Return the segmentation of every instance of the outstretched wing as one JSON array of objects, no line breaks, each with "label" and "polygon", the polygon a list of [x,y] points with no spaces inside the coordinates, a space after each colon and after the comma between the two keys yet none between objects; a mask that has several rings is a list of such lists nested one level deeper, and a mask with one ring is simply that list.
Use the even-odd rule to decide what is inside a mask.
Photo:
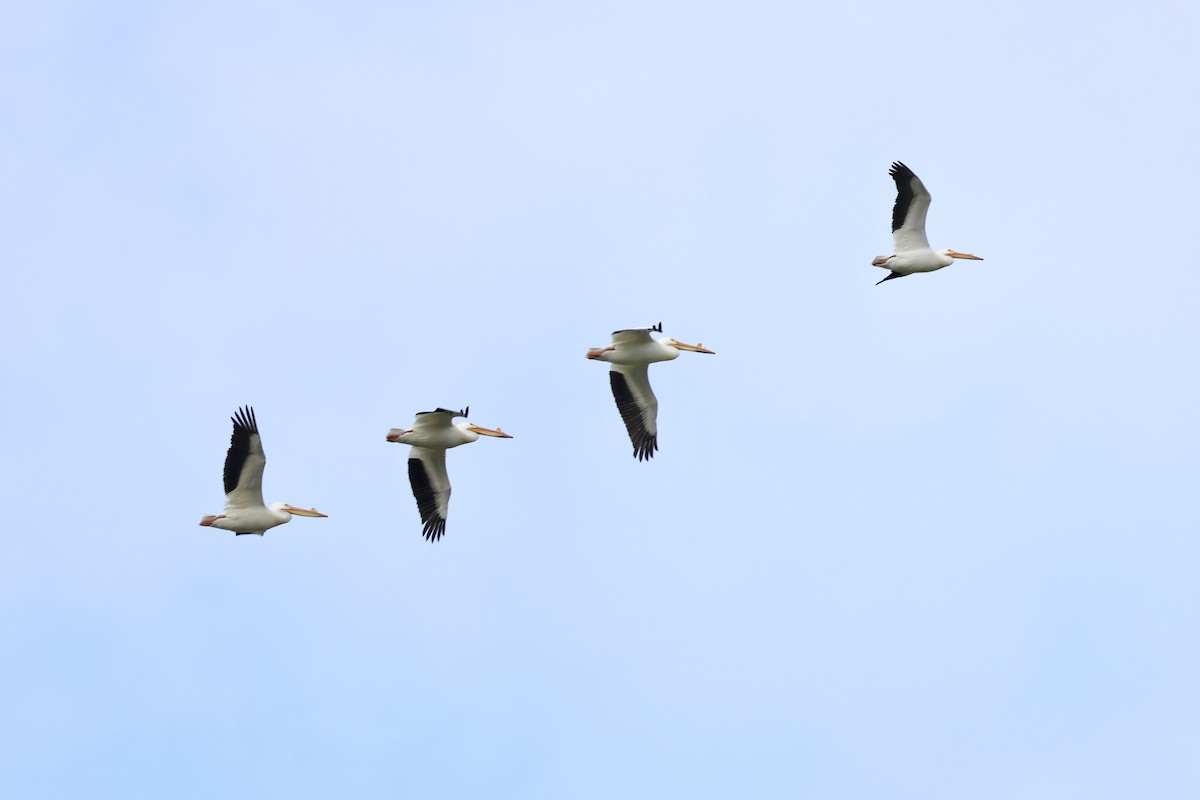
[{"label": "outstretched wing", "polygon": [[263,506],[262,479],[266,461],[261,439],[252,407],[239,408],[232,420],[233,430],[224,468],[224,487],[226,495],[225,510],[233,508],[253,508]]},{"label": "outstretched wing", "polygon": [[632,345],[637,344],[649,344],[652,340],[652,333],[662,333],[662,325],[661,322],[656,325],[645,328],[623,329],[612,332],[612,341],[613,345],[620,344]]},{"label": "outstretched wing", "polygon": [[639,461],[650,459],[657,448],[657,428],[656,421],[658,404],[648,379],[648,365],[612,365],[610,372],[610,382],[617,407],[625,424],[634,448],[633,454]]},{"label": "outstretched wing", "polygon": [[894,206],[892,225],[895,253],[931,248],[925,232],[926,215],[932,198],[921,181],[907,166],[900,162],[894,162],[889,171],[897,186],[897,198]]},{"label": "outstretched wing", "polygon": [[466,417],[469,409],[454,411],[438,407],[435,411],[417,412],[413,426],[414,431],[430,432],[439,429],[447,429],[452,427],[454,417]]},{"label": "outstretched wing", "polygon": [[446,467],[446,449],[413,446],[410,451],[408,463],[409,479],[423,525],[423,536],[430,541],[438,540],[444,534],[451,488]]}]

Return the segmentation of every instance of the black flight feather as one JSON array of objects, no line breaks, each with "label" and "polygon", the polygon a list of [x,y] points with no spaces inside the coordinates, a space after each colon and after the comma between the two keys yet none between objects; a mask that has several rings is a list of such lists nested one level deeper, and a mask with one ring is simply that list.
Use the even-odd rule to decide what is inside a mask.
[{"label": "black flight feather", "polygon": [[903,226],[909,207],[914,196],[911,180],[916,177],[912,170],[902,163],[897,161],[892,164],[888,174],[894,178],[897,188],[897,197],[893,211],[892,232],[896,231]]},{"label": "black flight feather", "polygon": [[423,525],[423,535],[427,540],[436,541],[444,534],[446,519],[439,515],[437,497],[424,466],[423,462],[417,458],[409,458],[408,463],[408,469],[410,482]]},{"label": "black flight feather", "polygon": [[224,468],[224,489],[226,494],[231,493],[237,486],[246,459],[249,453],[251,436],[259,433],[253,408],[248,406],[239,408],[232,420],[233,424],[233,430]]},{"label": "black flight feather", "polygon": [[439,407],[432,411],[417,412],[417,416],[434,413],[446,413],[458,417],[465,417],[469,416],[469,406],[464,409],[456,412],[452,410]]},{"label": "black flight feather", "polygon": [[634,448],[633,454],[639,461],[651,459],[657,447],[657,437],[647,431],[642,410],[638,405],[623,374],[615,370],[609,370],[610,382],[615,402],[626,427]]},{"label": "black flight feather", "polygon": [[647,328],[623,329],[611,332],[614,336],[621,333],[630,332],[640,332],[644,331],[655,332],[662,332],[662,323],[660,322]]}]

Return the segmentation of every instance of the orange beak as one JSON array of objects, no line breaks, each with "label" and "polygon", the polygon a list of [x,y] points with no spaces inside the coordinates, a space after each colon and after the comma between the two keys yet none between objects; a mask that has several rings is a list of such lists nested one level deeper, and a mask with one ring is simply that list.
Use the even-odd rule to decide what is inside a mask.
[{"label": "orange beak", "polygon": [[467,427],[467,429],[481,435],[502,438],[515,438],[498,428],[494,429],[488,429],[472,424]]},{"label": "orange beak", "polygon": [[323,518],[329,516],[317,511],[315,508],[307,509],[302,509],[294,507],[290,505],[285,505],[284,510],[294,515],[308,517],[319,517]]},{"label": "orange beak", "polygon": [[694,345],[690,345],[679,342],[672,342],[671,346],[679,350],[684,351],[696,352],[710,354],[715,354],[715,352],[706,348],[701,344]]}]

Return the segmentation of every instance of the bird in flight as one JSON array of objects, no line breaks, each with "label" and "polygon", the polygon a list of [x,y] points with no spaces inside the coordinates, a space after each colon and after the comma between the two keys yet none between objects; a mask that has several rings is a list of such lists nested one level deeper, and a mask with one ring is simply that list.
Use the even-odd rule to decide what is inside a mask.
[{"label": "bird in flight", "polygon": [[387,442],[411,445],[408,461],[409,480],[418,507],[425,539],[435,542],[444,534],[451,491],[446,465],[446,449],[477,441],[481,435],[490,437],[514,438],[498,428],[492,429],[481,427],[467,421],[454,422],[455,418],[468,416],[469,408],[457,412],[439,407],[433,411],[417,413],[413,426],[407,430],[395,428],[388,431]]},{"label": "bird in flight", "polygon": [[266,530],[290,522],[293,516],[316,517],[328,517],[314,509],[301,509],[279,501],[265,506],[262,493],[262,480],[266,459],[253,408],[239,408],[232,418],[233,431],[224,466],[225,507],[221,514],[203,516],[199,525],[233,531],[238,535],[255,534],[262,536]]},{"label": "bird in flight", "polygon": [[668,337],[652,338],[651,333],[663,331],[661,323],[647,328],[624,329],[613,332],[611,345],[601,348],[590,348],[585,355],[590,359],[610,363],[610,382],[616,405],[625,424],[633,446],[633,454],[639,461],[651,459],[657,448],[657,417],[658,403],[648,380],[648,366],[653,363],[677,359],[681,351],[716,354],[700,344],[688,345]]},{"label": "bird in flight", "polygon": [[890,256],[876,256],[871,265],[888,269],[891,273],[876,284],[915,273],[935,271],[953,263],[955,259],[984,260],[970,253],[962,253],[949,248],[936,251],[932,250],[925,232],[926,216],[932,197],[921,181],[907,166],[900,162],[894,162],[889,171],[897,186],[897,198],[894,205],[892,226],[895,252]]}]

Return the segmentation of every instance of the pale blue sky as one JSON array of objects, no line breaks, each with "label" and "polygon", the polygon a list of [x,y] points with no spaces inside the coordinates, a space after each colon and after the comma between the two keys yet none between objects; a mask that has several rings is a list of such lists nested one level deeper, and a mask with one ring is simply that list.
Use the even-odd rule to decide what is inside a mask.
[{"label": "pale blue sky", "polygon": [[[1197,446],[1196,79],[1194,4],[734,3],[84,3],[8,4],[0,13],[0,260],[5,265],[3,465],[0,793],[7,797],[1020,798],[1194,797],[1200,782],[1200,555],[1193,496]],[[662,449],[651,464],[634,461],[602,368],[582,357],[616,328],[661,322],[667,335],[717,350],[653,368]],[[383,438],[421,409],[471,405],[474,420],[515,434],[450,452],[453,493],[446,538],[424,542],[401,450]],[[240,539],[195,524],[222,504],[220,473],[234,408],[254,404],[267,449],[266,499],[317,507],[331,516]],[[892,160],[909,164],[931,189],[930,240],[986,258],[877,287],[871,257],[891,251]]]}]

